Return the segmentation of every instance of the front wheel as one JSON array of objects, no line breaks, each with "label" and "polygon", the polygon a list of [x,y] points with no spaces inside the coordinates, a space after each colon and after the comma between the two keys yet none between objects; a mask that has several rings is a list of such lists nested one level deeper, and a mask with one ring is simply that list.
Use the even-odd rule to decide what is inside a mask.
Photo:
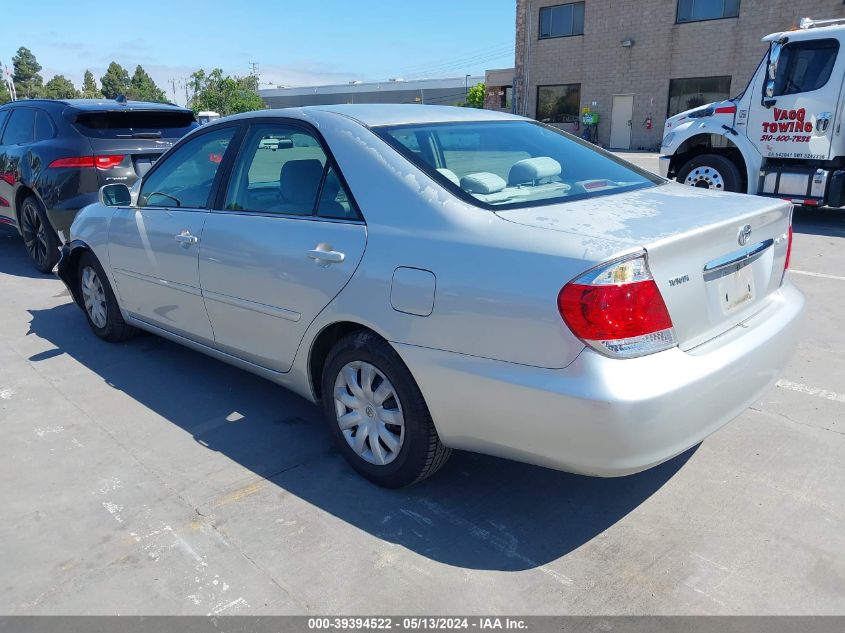
[{"label": "front wheel", "polygon": [[90,327],[98,337],[110,342],[120,342],[133,336],[136,332],[135,328],[125,323],[121,313],[114,293],[100,263],[91,251],[86,251],[80,256],[77,274],[78,285],[78,295]]},{"label": "front wheel", "polygon": [[691,159],[684,164],[678,172],[677,181],[690,186],[718,191],[742,192],[742,177],[736,164],[728,157],[718,154],[702,154]]},{"label": "front wheel", "polygon": [[356,332],[338,341],[328,356],[322,375],[322,403],[329,430],[342,454],[356,471],[377,485],[390,488],[404,487],[432,475],[446,462],[452,451],[441,443],[425,401],[409,370],[389,344],[374,334],[367,332]]}]

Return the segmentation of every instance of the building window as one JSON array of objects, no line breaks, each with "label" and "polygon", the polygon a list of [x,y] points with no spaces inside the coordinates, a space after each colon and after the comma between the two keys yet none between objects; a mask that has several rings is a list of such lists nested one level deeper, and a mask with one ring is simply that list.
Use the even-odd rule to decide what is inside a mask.
[{"label": "building window", "polygon": [[740,0],[678,0],[677,11],[677,23],[712,20],[726,18],[735,18],[739,16],[739,10]]},{"label": "building window", "polygon": [[510,110],[512,103],[512,86],[506,86],[501,89],[500,100],[500,108]]},{"label": "building window", "polygon": [[667,116],[671,117],[681,112],[699,107],[709,103],[717,102],[730,98],[731,76],[717,76],[715,77],[707,77],[676,79],[670,80],[669,99]]},{"label": "building window", "polygon": [[547,123],[570,123],[578,121],[580,102],[580,84],[565,84],[567,85],[538,86],[536,116],[537,120]]},{"label": "building window", "polygon": [[568,4],[540,8],[540,26],[539,35],[541,39],[546,38],[563,37],[584,34],[584,2],[577,2]]}]

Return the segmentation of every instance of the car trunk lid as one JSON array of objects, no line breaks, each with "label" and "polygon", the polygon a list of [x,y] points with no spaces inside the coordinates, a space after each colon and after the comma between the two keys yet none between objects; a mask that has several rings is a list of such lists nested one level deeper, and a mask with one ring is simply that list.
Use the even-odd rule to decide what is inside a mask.
[{"label": "car trunk lid", "polygon": [[638,248],[646,250],[649,267],[670,313],[680,349],[688,350],[713,338],[744,321],[764,307],[782,282],[792,206],[781,201],[734,194],[707,192],[672,183],[653,188],[555,205],[497,211],[498,215],[508,221],[617,242],[621,254]]}]

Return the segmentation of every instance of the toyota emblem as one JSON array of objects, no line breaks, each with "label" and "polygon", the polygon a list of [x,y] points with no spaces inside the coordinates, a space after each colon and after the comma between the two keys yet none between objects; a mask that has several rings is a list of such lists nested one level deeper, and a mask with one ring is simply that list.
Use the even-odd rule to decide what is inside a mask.
[{"label": "toyota emblem", "polygon": [[737,239],[740,246],[746,245],[749,241],[752,233],[752,229],[750,224],[746,224],[739,229],[738,235]]}]

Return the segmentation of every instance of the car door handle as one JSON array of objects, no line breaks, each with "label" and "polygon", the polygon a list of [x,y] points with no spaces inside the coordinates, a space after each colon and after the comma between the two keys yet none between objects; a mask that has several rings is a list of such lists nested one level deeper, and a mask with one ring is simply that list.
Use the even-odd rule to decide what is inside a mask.
[{"label": "car door handle", "polygon": [[345,254],[334,250],[326,250],[314,249],[307,252],[308,257],[317,261],[317,262],[334,263],[339,263],[343,262],[345,258]]},{"label": "car door handle", "polygon": [[199,239],[198,237],[191,235],[189,231],[183,231],[183,232],[174,236],[175,241],[179,242],[183,246],[187,248],[189,246],[198,243]]}]

